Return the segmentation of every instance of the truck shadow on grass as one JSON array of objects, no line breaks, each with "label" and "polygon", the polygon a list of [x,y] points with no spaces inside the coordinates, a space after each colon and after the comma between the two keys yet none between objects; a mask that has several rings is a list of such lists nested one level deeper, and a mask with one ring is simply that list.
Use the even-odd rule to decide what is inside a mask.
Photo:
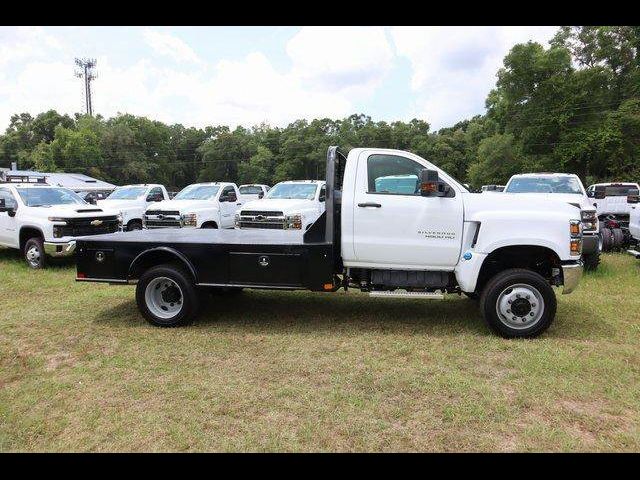
[{"label": "truck shadow on grass", "polygon": [[[385,299],[371,298],[364,294],[355,293],[343,294],[329,294],[301,292],[271,292],[247,291],[234,297],[213,296],[204,303],[196,320],[189,328],[213,333],[217,330],[245,333],[277,333],[316,334],[324,331],[365,333],[370,332],[416,334],[429,334],[439,336],[454,336],[462,334],[471,334],[490,337],[494,336],[484,321],[478,309],[478,302],[452,295],[446,301],[422,300]],[[609,337],[613,331],[586,309],[578,305],[571,305],[569,309],[560,304],[555,324],[544,336],[563,338],[592,338],[596,336]],[[112,327],[140,327],[147,324],[132,300],[98,313],[94,322]],[[574,325],[572,319],[577,317],[582,319],[579,325]]]}]

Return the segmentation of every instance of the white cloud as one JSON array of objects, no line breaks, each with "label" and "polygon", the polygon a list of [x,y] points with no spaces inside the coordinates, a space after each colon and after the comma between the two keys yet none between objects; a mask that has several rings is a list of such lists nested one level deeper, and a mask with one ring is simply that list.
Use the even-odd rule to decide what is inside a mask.
[{"label": "white cloud", "polygon": [[414,111],[431,123],[434,128],[449,126],[459,121],[484,112],[484,100],[495,84],[497,71],[502,65],[502,60],[514,44],[531,40],[546,44],[557,30],[557,27],[395,27],[391,32],[398,55],[408,59],[412,67],[411,86],[416,95]]},{"label": "white cloud", "polygon": [[293,63],[292,73],[300,78],[310,87],[321,90],[348,94],[371,94],[392,68],[394,55],[383,28],[379,27],[304,27],[287,43],[286,50]]},{"label": "white cloud", "polygon": [[4,67],[9,63],[33,59],[45,58],[48,53],[53,50],[58,50],[62,48],[61,42],[55,37],[47,34],[43,28],[39,27],[25,27],[9,28],[5,27],[0,30],[0,67]]},{"label": "white cloud", "polygon": [[167,33],[163,33],[149,29],[145,29],[144,34],[145,41],[154,51],[157,55],[166,56],[180,63],[184,62],[201,63],[202,61],[190,46],[180,38]]}]

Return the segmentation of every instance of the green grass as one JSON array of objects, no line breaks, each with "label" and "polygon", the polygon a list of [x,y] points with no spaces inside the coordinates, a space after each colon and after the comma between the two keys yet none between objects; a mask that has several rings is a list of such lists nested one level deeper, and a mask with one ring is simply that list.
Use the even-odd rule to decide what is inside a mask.
[{"label": "green grass", "polygon": [[579,289],[569,296],[559,295],[557,320],[546,334],[536,340],[505,340],[492,335],[481,319],[474,301],[455,297],[442,302],[395,299],[375,299],[356,292],[328,294],[247,291],[233,301],[215,300],[191,328],[161,329],[148,326],[138,313],[133,299],[134,287],[75,283],[73,266],[68,264],[41,271],[29,271],[15,252],[0,249],[0,451],[508,451],[638,451],[640,447],[640,263],[625,255],[605,255],[600,271],[584,277]]}]

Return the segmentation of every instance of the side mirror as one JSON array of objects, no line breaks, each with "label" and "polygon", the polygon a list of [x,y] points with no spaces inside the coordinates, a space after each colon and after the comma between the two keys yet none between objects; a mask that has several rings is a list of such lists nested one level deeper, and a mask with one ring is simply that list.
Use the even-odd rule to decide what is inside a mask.
[{"label": "side mirror", "polygon": [[598,199],[604,199],[605,197],[605,186],[596,186],[593,193],[593,198]]},{"label": "side mirror", "polygon": [[235,192],[233,191],[231,192],[229,192],[226,197],[222,197],[225,199],[222,201],[232,202],[236,202],[237,200],[237,196]]},{"label": "side mirror", "polygon": [[262,199],[264,196],[264,192],[262,191],[258,193],[258,199]]},{"label": "side mirror", "polygon": [[433,196],[438,197],[446,196],[450,192],[450,187],[440,182],[438,173],[436,170],[422,169],[420,177],[420,191],[422,196],[429,197]]},{"label": "side mirror", "polygon": [[589,191],[587,191],[587,197],[591,198],[595,198],[595,191],[593,190]]},{"label": "side mirror", "polygon": [[0,214],[1,212],[5,212],[7,213],[9,217],[14,217],[16,213],[16,211],[14,207],[10,207],[6,206],[6,200],[4,199],[0,199]]},{"label": "side mirror", "polygon": [[147,196],[147,202],[159,202],[163,200],[163,196],[160,194],[152,194]]},{"label": "side mirror", "polygon": [[627,196],[627,203],[633,204],[640,203],[640,191],[637,189],[630,189]]}]

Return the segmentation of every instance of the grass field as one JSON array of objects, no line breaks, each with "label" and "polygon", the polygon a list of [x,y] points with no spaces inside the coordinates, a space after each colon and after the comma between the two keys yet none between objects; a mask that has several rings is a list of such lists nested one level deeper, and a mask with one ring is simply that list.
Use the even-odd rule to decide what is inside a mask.
[{"label": "grass field", "polygon": [[147,325],[134,307],[133,287],[74,283],[73,265],[58,266],[42,271],[29,271],[14,251],[0,250],[0,451],[365,451],[520,451],[640,451],[640,263],[625,255],[606,255],[598,273],[585,276],[577,292],[559,298],[558,315],[550,330],[537,340],[505,340],[491,335],[472,300],[455,297],[442,301],[372,299],[357,292],[325,294],[246,291],[233,302],[212,303],[193,327],[161,330]]}]

